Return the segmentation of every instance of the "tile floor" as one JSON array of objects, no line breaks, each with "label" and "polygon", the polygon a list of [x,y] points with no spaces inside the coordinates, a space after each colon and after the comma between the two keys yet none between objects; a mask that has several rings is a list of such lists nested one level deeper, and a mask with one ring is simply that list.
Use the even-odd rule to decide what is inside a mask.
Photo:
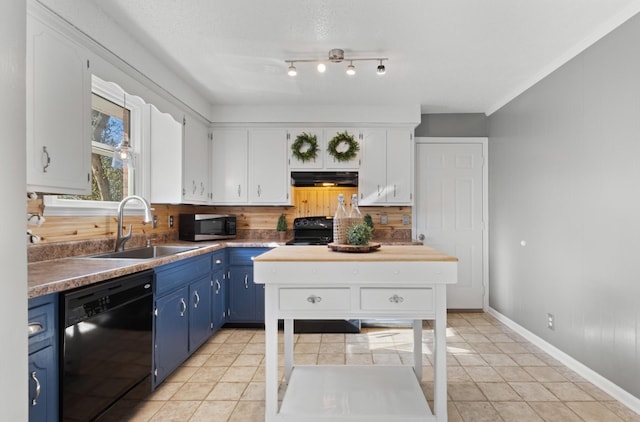
[{"label": "tile floor", "polygon": [[[519,421],[640,421],[640,417],[486,313],[450,313],[448,317],[448,407],[449,421]],[[264,332],[260,329],[221,329],[155,391],[149,394],[142,389],[135,390],[111,410],[102,420],[158,421],[259,422],[264,421]],[[410,329],[398,327],[384,328],[365,328],[361,334],[295,334],[295,362],[302,364],[350,364],[354,365],[411,364],[412,334]],[[433,392],[430,383],[433,376],[430,347],[431,327],[425,322],[425,333],[423,389],[428,400],[432,400]]]}]

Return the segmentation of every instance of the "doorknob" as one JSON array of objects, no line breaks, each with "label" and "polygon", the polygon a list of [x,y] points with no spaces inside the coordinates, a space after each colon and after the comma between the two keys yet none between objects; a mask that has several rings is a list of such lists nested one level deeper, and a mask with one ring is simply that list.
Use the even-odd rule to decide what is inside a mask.
[{"label": "doorknob", "polygon": [[425,235],[423,234],[419,234],[418,239],[418,240],[423,241],[425,239]]}]

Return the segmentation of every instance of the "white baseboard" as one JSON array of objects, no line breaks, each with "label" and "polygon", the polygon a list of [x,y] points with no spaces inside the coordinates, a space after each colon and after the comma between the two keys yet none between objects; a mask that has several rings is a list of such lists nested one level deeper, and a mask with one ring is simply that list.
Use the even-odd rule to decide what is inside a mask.
[{"label": "white baseboard", "polygon": [[631,409],[633,411],[640,414],[640,398],[636,397],[596,372],[559,349],[534,334],[492,308],[489,307],[487,312],[501,322],[566,366],[590,382],[604,391],[612,397]]}]

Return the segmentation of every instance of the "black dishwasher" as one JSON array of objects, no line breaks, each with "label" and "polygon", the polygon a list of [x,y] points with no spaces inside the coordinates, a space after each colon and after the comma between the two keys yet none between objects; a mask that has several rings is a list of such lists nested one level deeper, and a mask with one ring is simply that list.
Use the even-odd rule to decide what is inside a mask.
[{"label": "black dishwasher", "polygon": [[66,328],[61,335],[61,392],[60,397],[61,421],[93,421],[128,392],[151,374],[152,356],[153,270],[149,270],[66,292],[61,295],[61,320]]}]

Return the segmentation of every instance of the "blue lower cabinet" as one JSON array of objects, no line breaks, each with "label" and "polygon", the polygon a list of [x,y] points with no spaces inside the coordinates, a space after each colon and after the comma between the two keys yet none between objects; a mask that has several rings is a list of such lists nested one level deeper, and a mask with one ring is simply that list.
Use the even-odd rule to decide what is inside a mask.
[{"label": "blue lower cabinet", "polygon": [[212,301],[211,254],[206,254],[179,261],[156,268],[156,280],[155,299],[153,377],[152,388],[158,385],[180,365],[201,345],[212,335]]},{"label": "blue lower cabinet", "polygon": [[189,355],[189,321],[188,288],[184,287],[174,292],[166,295],[156,300],[155,321],[154,364],[154,374],[153,387],[157,385],[182,363]]},{"label": "blue lower cabinet", "polygon": [[212,330],[212,316],[211,277],[208,275],[195,282],[192,282],[189,286],[190,301],[189,310],[189,351],[193,352],[207,340],[211,336]]},{"label": "blue lower cabinet", "polygon": [[229,256],[229,305],[230,311],[229,322],[252,323],[264,323],[264,286],[260,285],[254,284],[253,271],[253,258],[272,249],[270,248],[229,248],[228,252]]},{"label": "blue lower cabinet", "polygon": [[54,422],[58,420],[58,387],[57,320],[57,305],[58,297],[56,293],[29,300],[28,313],[29,332],[28,383],[29,392],[28,396],[29,422]]}]

